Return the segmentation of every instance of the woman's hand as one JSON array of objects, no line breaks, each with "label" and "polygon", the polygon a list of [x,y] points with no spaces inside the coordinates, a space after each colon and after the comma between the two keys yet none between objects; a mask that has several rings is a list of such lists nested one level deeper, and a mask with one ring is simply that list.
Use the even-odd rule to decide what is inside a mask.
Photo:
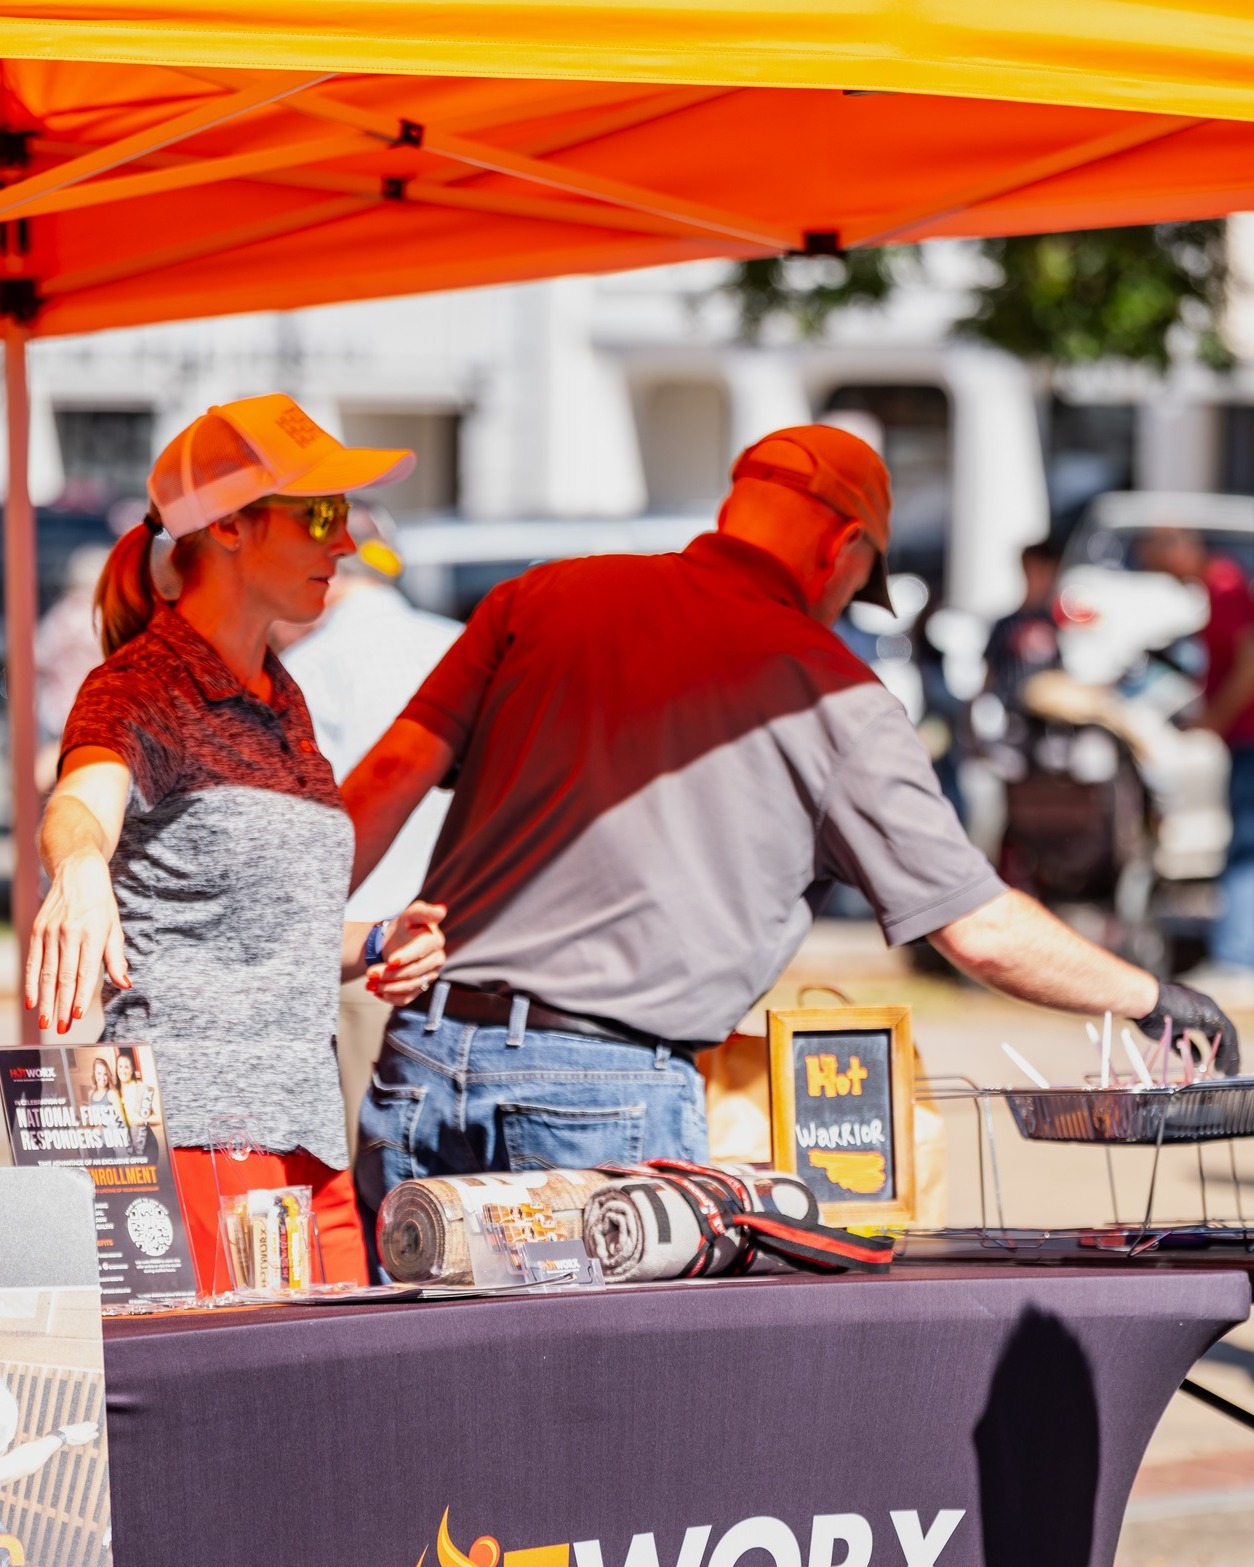
[{"label": "woman's hand", "polygon": [[447,915],[447,908],[418,901],[412,903],[389,924],[383,945],[384,961],[369,968],[366,975],[366,988],[389,1006],[407,1006],[428,989],[439,973],[445,958],[445,937],[438,923]]},{"label": "woman's hand", "polygon": [[51,887],[34,923],[25,974],[25,1004],[28,1010],[38,1006],[39,1028],[46,1029],[55,1021],[58,1034],[67,1032],[73,1019],[81,1019],[93,999],[102,960],[114,985],[129,990],[122,930],[107,863],[99,850],[87,849],[60,860]]},{"label": "woman's hand", "polygon": [[41,857],[52,884],[33,925],[25,975],[25,1005],[28,1010],[38,1007],[40,1029],[49,1028],[55,1017],[58,1033],[67,1033],[72,1019],[81,1018],[93,1000],[102,959],[114,985],[130,990],[120,922],[108,865],[119,841],[132,775],[119,755],[103,747],[80,746],[70,751],[63,760],[62,776],[46,808],[40,832]]}]

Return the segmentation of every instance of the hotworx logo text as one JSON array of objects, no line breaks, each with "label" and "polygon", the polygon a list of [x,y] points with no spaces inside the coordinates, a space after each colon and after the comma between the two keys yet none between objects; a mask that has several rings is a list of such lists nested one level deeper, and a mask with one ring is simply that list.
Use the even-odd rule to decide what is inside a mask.
[{"label": "hotworx logo text", "polygon": [[[775,1517],[757,1516],[739,1521],[714,1539],[711,1524],[687,1527],[674,1562],[661,1559],[653,1532],[635,1533],[622,1561],[604,1554],[600,1539],[506,1548],[493,1536],[480,1535],[464,1552],[452,1542],[447,1508],[439,1526],[436,1549],[439,1567],[735,1567],[749,1552],[762,1551],[771,1557],[775,1567],[924,1567],[949,1566],[948,1548],[965,1515],[965,1509],[940,1509],[926,1526],[918,1510],[894,1510],[875,1522],[859,1513],[819,1514],[800,1530]],[[416,1567],[423,1567],[425,1548]]]}]

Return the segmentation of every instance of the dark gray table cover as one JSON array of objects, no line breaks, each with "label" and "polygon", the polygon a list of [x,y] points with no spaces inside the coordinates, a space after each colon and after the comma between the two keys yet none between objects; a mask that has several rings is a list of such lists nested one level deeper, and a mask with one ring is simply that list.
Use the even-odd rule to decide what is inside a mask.
[{"label": "dark gray table cover", "polygon": [[1126,1498],[1146,1444],[1173,1391],[1211,1341],[1249,1312],[1250,1287],[1243,1274],[931,1266],[875,1277],[765,1279],[409,1307],[310,1309],[108,1323],[106,1348],[116,1567],[350,1565],[467,1567],[436,1542],[445,1508],[452,1544],[463,1554],[480,1535],[499,1541],[505,1567],[783,1567],[1106,1567],[1113,1561]]}]

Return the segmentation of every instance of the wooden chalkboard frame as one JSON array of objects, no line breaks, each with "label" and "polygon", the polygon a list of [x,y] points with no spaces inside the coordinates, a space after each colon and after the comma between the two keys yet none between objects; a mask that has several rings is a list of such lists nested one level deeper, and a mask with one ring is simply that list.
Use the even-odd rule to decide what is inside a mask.
[{"label": "wooden chalkboard frame", "polygon": [[767,1013],[772,1159],[773,1168],[799,1175],[796,1156],[795,1041],[798,1034],[889,1033],[891,1037],[890,1103],[893,1132],[893,1171],[895,1196],[892,1201],[869,1203],[857,1197],[819,1204],[824,1223],[838,1224],[878,1222],[888,1225],[912,1221],[915,1208],[914,1129],[913,1122],[914,1052],[909,1006],[853,1006],[834,1008],[803,1008]]}]

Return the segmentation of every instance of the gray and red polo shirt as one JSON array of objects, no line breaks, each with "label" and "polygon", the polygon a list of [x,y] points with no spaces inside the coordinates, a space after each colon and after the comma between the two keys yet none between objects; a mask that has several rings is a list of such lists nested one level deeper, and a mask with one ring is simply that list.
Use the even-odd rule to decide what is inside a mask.
[{"label": "gray and red polo shirt", "polygon": [[338,1011],[343,923],[354,837],[329,765],[315,745],[313,728],[298,687],[276,659],[266,657],[274,695],[268,704],[249,693],[209,644],[175,611],[162,607],[148,628],[86,677],[63,734],[62,754],[83,745],[109,748],[125,761],[132,780],[122,833],[110,867],[124,933],[131,991],[105,984],[105,1038],[154,1044],[171,1143],[206,1147],[222,1117],[248,1117],[260,1146],[275,1153],[302,1147],[335,1169],[348,1163],[334,1036]]},{"label": "gray and red polo shirt", "polygon": [[678,555],[589,558],[539,566],[494,590],[404,712],[451,745],[459,767],[452,803],[422,893],[448,906],[446,978],[470,985],[522,991],[556,1008],[616,1021],[665,1039],[721,1040],[780,974],[837,879],[863,889],[890,944],[926,935],[994,898],[1004,885],[965,835],[899,702],[831,631],[809,617],[796,579],[774,556],[723,534],[705,534]]}]

